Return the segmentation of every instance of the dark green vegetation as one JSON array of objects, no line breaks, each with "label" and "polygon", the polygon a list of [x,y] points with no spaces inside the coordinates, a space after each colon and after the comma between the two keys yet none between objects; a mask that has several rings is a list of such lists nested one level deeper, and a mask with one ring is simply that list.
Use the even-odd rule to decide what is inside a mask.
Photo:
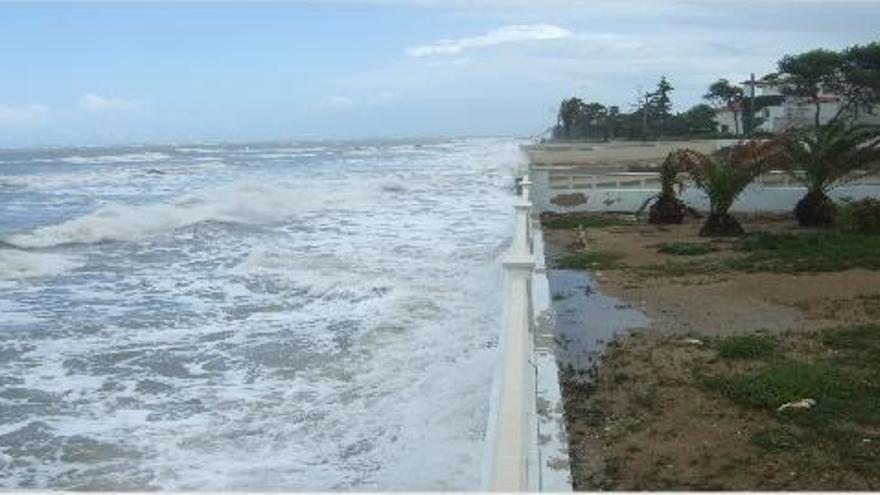
[{"label": "dark green vegetation", "polygon": [[796,449],[801,446],[800,438],[787,428],[769,428],[756,432],[750,436],[750,442],[766,451],[777,452]]},{"label": "dark green vegetation", "polygon": [[778,63],[779,73],[766,77],[780,83],[784,93],[811,101],[815,103],[814,123],[817,128],[820,124],[821,106],[820,94],[823,90],[839,95],[844,103],[833,119],[857,116],[860,112],[871,111],[880,101],[880,43],[874,42],[865,45],[855,45],[839,52],[825,49],[816,49],[798,54],[784,56]]},{"label": "dark green vegetation", "polygon": [[[662,264],[640,266],[633,269],[639,274],[650,277],[678,277],[703,274],[720,274],[731,271],[785,273],[811,273],[830,272],[858,268],[880,271],[880,235],[863,235],[838,231],[821,231],[798,233],[773,233],[761,232],[745,235],[732,242],[733,255],[720,259],[679,262],[670,261]],[[678,249],[686,251],[691,244],[698,245],[702,244],[685,243],[665,243],[669,245],[684,245],[659,250],[666,253],[679,255],[684,253],[674,252]]]},{"label": "dark green vegetation", "polygon": [[555,268],[563,269],[582,270],[608,268],[613,266],[622,256],[621,254],[607,251],[594,250],[592,251],[577,251],[563,256],[557,259],[554,264]]},{"label": "dark green vegetation", "polygon": [[743,190],[759,176],[784,160],[781,148],[773,141],[766,142],[751,140],[742,142],[713,155],[707,155],[693,150],[683,149],[672,152],[666,159],[679,170],[687,171],[695,184],[708,198],[710,203],[709,215],[700,232],[700,236],[735,236],[744,233],[743,226],[728,212]]},{"label": "dark green vegetation", "polygon": [[653,92],[640,92],[634,109],[631,113],[621,112],[620,107],[613,105],[607,106],[598,102],[587,102],[577,97],[566,98],[561,102],[557,116],[557,123],[552,129],[554,139],[578,139],[595,140],[630,139],[634,140],[664,138],[707,138],[716,137],[715,111],[709,105],[699,104],[682,113],[672,113],[672,103],[671,94],[675,87],[663,76]]},{"label": "dark green vegetation", "polygon": [[797,204],[794,211],[796,219],[802,226],[831,225],[835,219],[837,207],[827,195],[829,190],[840,183],[857,176],[857,172],[869,172],[880,168],[880,129],[861,126],[849,127],[841,123],[834,123],[808,131],[795,131],[777,139],[784,150],[793,177],[801,182],[807,189],[807,193]]},{"label": "dark green vegetation", "polygon": [[748,335],[734,336],[724,338],[719,341],[717,345],[718,353],[720,357],[728,359],[750,359],[770,357],[776,354],[778,349],[778,342],[774,339],[766,335],[760,334],[752,334]]},{"label": "dark green vegetation", "polygon": [[[811,339],[822,348],[808,357],[763,351],[750,357],[763,360],[748,370],[704,378],[704,385],[741,405],[762,410],[781,424],[780,428],[772,427],[754,434],[750,441],[769,452],[795,449],[820,443],[832,445],[841,462],[861,473],[875,477],[880,473],[880,359],[880,324],[839,327],[815,334]],[[816,403],[808,409],[779,410],[781,405],[810,398]],[[766,343],[759,345],[760,338],[751,345],[744,345],[742,339],[735,347],[739,349],[767,349]],[[743,358],[742,353],[724,354],[719,346],[719,357],[724,358]]]},{"label": "dark green vegetation", "polygon": [[867,198],[859,201],[847,202],[838,207],[836,222],[836,228],[842,231],[847,232],[876,235],[880,234],[880,200],[873,198]]},{"label": "dark green vegetation", "polygon": [[[648,222],[655,225],[674,224],[681,224],[688,209],[682,200],[677,197],[675,186],[683,187],[683,183],[678,180],[679,173],[683,172],[675,158],[674,152],[666,158],[660,168],[660,176],[661,190],[659,194],[648,199],[645,204],[653,201],[650,207]],[[638,213],[639,215],[644,208],[644,204]]]},{"label": "dark green vegetation", "polygon": [[880,236],[874,236],[828,231],[793,234],[758,233],[742,237],[734,247],[745,254],[725,260],[725,265],[731,269],[749,272],[808,273],[846,270],[851,268],[880,269]]},{"label": "dark green vegetation", "polygon": [[569,214],[561,215],[544,213],[541,217],[541,224],[542,228],[550,230],[572,230],[581,228],[585,229],[590,228],[601,228],[614,226],[631,225],[633,223],[621,218],[609,216],[590,214]]},{"label": "dark green vegetation", "polygon": [[[740,236],[736,239],[710,242],[670,241],[657,245],[658,252],[674,256],[697,256],[718,252],[725,256],[685,261],[669,261],[660,264],[631,266],[619,262],[622,255],[601,250],[588,252],[576,251],[557,260],[558,268],[580,269],[613,267],[629,269],[646,277],[678,277],[703,274],[722,274],[726,272],[815,273],[839,271],[858,268],[880,271],[880,236],[860,233],[855,220],[843,222],[843,218],[852,218],[852,208],[846,207],[837,228],[787,233],[757,232]],[[542,226],[547,229],[567,229],[617,227],[635,224],[624,219],[610,216],[581,215],[542,217]],[[874,216],[879,214],[873,209],[878,200],[868,200],[866,225],[875,226]]]},{"label": "dark green vegetation", "polygon": [[[746,94],[741,87],[725,79],[720,79],[710,85],[704,99],[719,107],[728,109],[734,113],[735,129],[723,130],[754,137],[763,120],[759,113],[765,106],[778,105],[786,95],[815,104],[814,121],[816,127],[820,125],[822,91],[833,93],[841,99],[842,105],[832,120],[851,120],[866,112],[873,111],[880,103],[880,41],[863,45],[855,45],[840,51],[817,49],[797,54],[783,56],[777,63],[778,73],[766,74],[760,81],[779,86],[785,96],[765,96]],[[685,112],[673,114],[671,95],[674,88],[664,76],[652,91],[639,91],[631,113],[620,112],[620,106],[607,106],[598,102],[586,102],[577,96],[561,101],[556,124],[552,129],[554,139],[588,139],[596,140],[627,139],[712,138],[720,135],[716,129],[715,110],[707,104],[695,105]],[[746,128],[740,130],[740,120]]]},{"label": "dark green vegetation", "polygon": [[736,135],[740,135],[740,113],[742,113],[743,107],[744,92],[742,88],[736,85],[732,84],[726,79],[722,78],[710,85],[708,91],[704,96],[704,98],[719,107],[730,109],[734,114],[735,130]]},{"label": "dark green vegetation", "polygon": [[717,248],[711,244],[703,242],[674,241],[661,243],[658,247],[658,251],[662,253],[680,256],[692,256],[708,254],[717,250]]}]

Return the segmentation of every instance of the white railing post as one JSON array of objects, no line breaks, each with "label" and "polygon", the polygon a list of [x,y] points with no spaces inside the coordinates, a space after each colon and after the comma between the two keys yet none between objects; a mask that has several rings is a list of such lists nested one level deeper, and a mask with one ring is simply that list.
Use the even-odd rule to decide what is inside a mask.
[{"label": "white railing post", "polygon": [[523,200],[518,200],[514,205],[516,218],[515,223],[514,237],[511,246],[510,252],[516,254],[531,254],[530,236],[530,225],[531,203]]},{"label": "white railing post", "polygon": [[530,226],[531,204],[528,199],[530,182],[526,176],[522,182],[522,195],[514,204],[516,215],[513,242],[502,263],[505,273],[505,312],[501,340],[502,360],[496,407],[490,428],[493,437],[489,438],[491,454],[489,478],[486,489],[496,492],[517,492],[533,490],[537,487],[536,480],[530,478],[530,465],[535,463],[533,448],[537,441],[537,431],[532,431],[535,417],[535,372],[531,362],[534,342],[531,332],[532,314],[530,284],[535,265],[535,259],[532,253]]},{"label": "white railing post", "polygon": [[533,183],[529,180],[529,176],[525,175],[521,180],[520,184],[522,191],[522,199],[525,201],[531,201],[531,186]]}]

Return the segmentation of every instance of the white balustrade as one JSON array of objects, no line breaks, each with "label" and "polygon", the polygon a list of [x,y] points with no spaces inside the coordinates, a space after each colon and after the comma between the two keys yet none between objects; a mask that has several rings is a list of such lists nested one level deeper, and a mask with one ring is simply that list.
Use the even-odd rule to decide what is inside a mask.
[{"label": "white balustrade", "polygon": [[535,265],[531,240],[531,204],[529,200],[531,183],[526,176],[522,182],[522,195],[514,204],[516,219],[513,241],[502,262],[505,273],[505,289],[504,324],[501,340],[502,363],[497,392],[497,403],[493,409],[494,417],[490,418],[490,456],[488,479],[483,481],[487,490],[498,492],[534,491],[538,489],[537,482],[529,473],[534,472],[537,431],[535,427],[535,370],[531,362],[533,347],[531,294],[530,290],[531,278]]}]

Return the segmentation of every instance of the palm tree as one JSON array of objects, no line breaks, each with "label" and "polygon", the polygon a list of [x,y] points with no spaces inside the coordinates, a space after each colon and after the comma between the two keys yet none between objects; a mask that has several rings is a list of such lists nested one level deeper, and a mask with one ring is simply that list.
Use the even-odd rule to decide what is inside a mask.
[{"label": "palm tree", "polygon": [[681,153],[686,153],[686,150],[678,150],[670,153],[664,161],[660,168],[660,177],[661,189],[660,193],[648,199],[639,210],[639,214],[649,202],[654,201],[649,210],[648,223],[653,224],[680,224],[683,220],[688,207],[677,197],[675,186],[682,187],[682,183],[678,181],[678,174],[687,171],[682,168],[683,160],[677,156]]},{"label": "palm tree", "polygon": [[730,236],[744,233],[743,226],[728,212],[742,191],[760,175],[772,166],[782,163],[783,158],[780,147],[774,142],[745,141],[710,156],[691,150],[679,150],[675,157],[678,166],[688,171],[696,186],[708,196],[710,203],[710,211],[706,221],[700,231],[700,236]]},{"label": "palm tree", "polygon": [[837,210],[836,206],[827,194],[829,190],[847,180],[857,177],[854,172],[862,170],[867,172],[880,167],[880,129],[863,126],[848,126],[839,122],[823,126],[810,131],[794,131],[778,139],[786,152],[791,163],[789,169],[795,179],[800,181],[807,189],[806,195],[797,203],[794,213],[800,225],[805,226],[827,225],[833,223]]}]

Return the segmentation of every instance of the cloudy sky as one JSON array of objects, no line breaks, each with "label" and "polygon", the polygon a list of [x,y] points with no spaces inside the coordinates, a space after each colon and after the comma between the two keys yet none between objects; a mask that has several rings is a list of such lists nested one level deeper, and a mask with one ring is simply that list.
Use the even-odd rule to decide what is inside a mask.
[{"label": "cloudy sky", "polygon": [[123,142],[474,135],[536,135],[552,123],[559,99],[572,95],[629,108],[639,87],[649,89],[665,74],[676,88],[673,98],[679,111],[697,102],[708,84],[720,77],[738,80],[772,71],[779,56],[818,47],[838,48],[879,39],[880,1],[750,0],[730,1],[566,0],[317,0],[280,3],[102,3],[83,5],[74,3],[0,4],[0,146],[96,144]]}]

